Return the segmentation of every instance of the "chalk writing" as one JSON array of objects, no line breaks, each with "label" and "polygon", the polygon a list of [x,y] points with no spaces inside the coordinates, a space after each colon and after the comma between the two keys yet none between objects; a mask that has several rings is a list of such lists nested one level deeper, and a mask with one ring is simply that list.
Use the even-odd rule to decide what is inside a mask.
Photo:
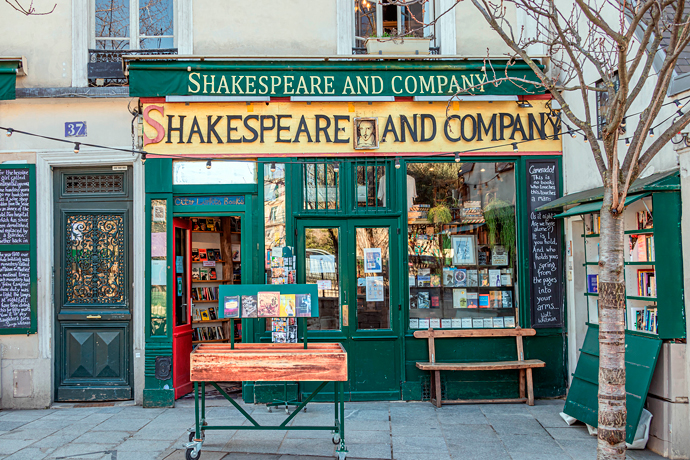
[{"label": "chalk writing", "polygon": [[28,169],[0,169],[0,244],[29,244],[29,210],[30,202],[29,198],[30,191],[29,182],[30,178]]},{"label": "chalk writing", "polygon": [[0,251],[0,328],[29,328],[31,324],[31,307],[30,288],[31,284],[30,273],[30,257],[28,251]]}]

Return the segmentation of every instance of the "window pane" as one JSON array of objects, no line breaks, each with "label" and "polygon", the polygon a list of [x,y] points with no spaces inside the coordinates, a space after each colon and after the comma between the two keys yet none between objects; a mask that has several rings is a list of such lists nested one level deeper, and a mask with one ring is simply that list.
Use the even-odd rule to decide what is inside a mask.
[{"label": "window pane", "polygon": [[405,36],[423,37],[425,34],[425,9],[431,9],[430,1],[429,3],[415,3],[402,7],[401,8],[401,23],[400,28]]},{"label": "window pane", "polygon": [[101,50],[125,50],[129,49],[129,40],[96,40],[96,49]]},{"label": "window pane", "polygon": [[390,329],[389,266],[389,228],[357,228],[356,232],[357,304],[357,321],[358,329]]},{"label": "window pane", "polygon": [[286,246],[286,222],[285,215],[286,211],[285,194],[285,164],[264,164],[264,222],[265,234],[264,238],[266,255],[265,260],[265,268],[268,284],[272,283],[272,276],[269,252],[274,248]]},{"label": "window pane", "polygon": [[188,263],[187,262],[187,253],[188,243],[187,245],[188,230],[181,228],[175,228],[175,253],[176,257],[175,264],[175,295],[174,299],[175,317],[175,326],[186,325],[189,319],[187,300],[187,276],[190,276],[187,272]]},{"label": "window pane", "polygon": [[[118,37],[125,38],[129,37],[129,0],[95,0],[95,35],[97,38],[102,37]],[[106,49],[123,49],[121,48],[103,48]]]},{"label": "window pane", "polygon": [[395,5],[386,4],[382,6],[382,18],[383,33],[391,35],[398,35],[398,7]]},{"label": "window pane", "polygon": [[387,205],[386,194],[386,170],[385,166],[378,166],[374,164],[356,165],[356,188],[357,206],[365,208],[374,207],[384,207]]},{"label": "window pane", "polygon": [[173,35],[173,0],[140,0],[139,15],[139,34],[143,36]]},{"label": "window pane", "polygon": [[151,200],[151,261],[151,335],[166,335],[167,287],[167,204],[166,200]]},{"label": "window pane", "polygon": [[209,169],[206,161],[175,161],[173,164],[173,183],[177,185],[218,184],[254,184],[257,182],[255,162],[213,160]]},{"label": "window pane", "polygon": [[376,35],[376,0],[355,0],[355,33],[356,37],[366,38]]},{"label": "window pane", "polygon": [[339,169],[337,172],[333,163],[310,163],[303,166],[303,187],[304,197],[303,208],[309,210],[332,210],[339,209],[340,202],[339,198]]},{"label": "window pane", "polygon": [[408,165],[407,191],[408,199],[408,231],[410,328],[491,328],[512,327],[516,325],[515,309],[517,305],[516,274],[515,180],[513,163],[418,163]]},{"label": "window pane", "polygon": [[157,37],[155,38],[148,38],[140,39],[140,49],[167,49],[174,48],[174,41],[173,37]]},{"label": "window pane", "polygon": [[305,233],[306,246],[305,261],[306,284],[316,284],[320,281],[324,289],[318,289],[319,313],[320,317],[308,319],[308,330],[340,330],[339,255],[339,228],[306,228]]}]

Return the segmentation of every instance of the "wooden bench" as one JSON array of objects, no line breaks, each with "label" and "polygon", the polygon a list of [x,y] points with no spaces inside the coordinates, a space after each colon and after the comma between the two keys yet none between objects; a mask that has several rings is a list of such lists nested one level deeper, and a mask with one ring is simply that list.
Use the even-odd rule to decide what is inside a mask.
[{"label": "wooden bench", "polygon": [[[428,338],[429,362],[417,362],[416,367],[422,370],[429,370],[431,375],[430,386],[430,398],[432,403],[441,408],[442,403],[450,404],[508,402],[527,402],[530,406],[534,405],[532,369],[546,366],[543,361],[534,359],[530,360],[524,360],[523,336],[534,336],[537,332],[533,329],[518,328],[512,329],[484,329],[462,330],[423,330],[414,332],[414,338]],[[520,398],[503,399],[441,400],[441,390],[440,371],[482,371],[501,370],[514,369],[519,370],[519,390]],[[486,338],[497,337],[515,337],[517,344],[517,360],[513,361],[481,362],[444,363],[436,363],[435,339],[448,338],[467,338],[469,337],[482,337]],[[527,389],[527,397],[524,396]]]}]

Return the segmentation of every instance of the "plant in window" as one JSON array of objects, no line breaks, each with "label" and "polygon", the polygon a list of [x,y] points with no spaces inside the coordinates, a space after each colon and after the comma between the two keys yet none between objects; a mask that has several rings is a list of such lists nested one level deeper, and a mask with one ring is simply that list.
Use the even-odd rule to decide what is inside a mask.
[{"label": "plant in window", "polygon": [[508,202],[493,198],[484,209],[484,217],[487,225],[489,242],[492,245],[501,244],[508,249],[511,258],[514,256],[516,243],[515,218],[515,214],[513,206]]},{"label": "plant in window", "polygon": [[436,205],[428,211],[428,220],[436,224],[446,224],[452,222],[452,216],[449,208],[445,204],[441,203]]}]

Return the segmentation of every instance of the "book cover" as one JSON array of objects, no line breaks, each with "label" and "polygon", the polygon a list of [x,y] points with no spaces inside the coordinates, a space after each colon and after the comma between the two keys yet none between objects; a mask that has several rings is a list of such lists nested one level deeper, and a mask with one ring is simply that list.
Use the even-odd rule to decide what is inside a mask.
[{"label": "book cover", "polygon": [[200,272],[199,267],[193,267],[192,270],[192,279],[195,280],[199,280]]},{"label": "book cover", "polygon": [[296,302],[296,317],[311,317],[311,294],[297,294],[295,302]]},{"label": "book cover", "polygon": [[462,318],[452,318],[451,323],[451,327],[454,328],[462,328]]},{"label": "book cover", "polygon": [[239,305],[239,296],[226,296],[224,299],[224,310],[223,312],[224,318],[237,318],[240,316]]},{"label": "book cover", "polygon": [[210,306],[207,309],[209,313],[209,316],[211,320],[217,320],[218,318],[216,310],[216,307]]},{"label": "book cover", "polygon": [[284,295],[280,295],[280,300],[279,317],[295,317],[295,305],[296,299],[295,294],[286,294]]},{"label": "book cover", "polygon": [[254,318],[258,317],[258,311],[257,306],[258,300],[256,295],[242,295],[242,312],[241,316],[244,318]]},{"label": "book cover", "polygon": [[419,319],[417,318],[410,318],[409,321],[409,328],[412,329],[419,329]]},{"label": "book cover", "polygon": [[262,292],[258,292],[257,298],[258,302],[258,317],[279,317],[280,294],[279,292],[267,291]]},{"label": "book cover", "polygon": [[441,328],[450,328],[452,327],[452,323],[451,319],[441,319]]},{"label": "book cover", "polygon": [[191,250],[192,262],[198,262],[200,261],[199,256],[199,249],[197,248],[192,248]]},{"label": "book cover", "polygon": [[[453,287],[455,285],[454,276],[454,271],[456,271],[452,268],[443,268],[443,273],[442,277],[443,281],[443,286]],[[413,286],[412,282],[410,285]]]},{"label": "book cover", "polygon": [[429,329],[430,325],[430,321],[429,318],[420,318],[419,321],[419,328],[422,329]]},{"label": "book cover", "polygon": [[588,274],[587,277],[587,292],[590,293],[598,293],[598,274]]},{"label": "book cover", "polygon": [[216,231],[215,226],[215,222],[213,218],[208,218],[207,217],[206,222],[207,231]]},{"label": "book cover", "polygon": [[467,290],[463,288],[459,289],[453,289],[453,308],[468,308],[468,299]]},{"label": "book cover", "polygon": [[417,295],[417,305],[419,309],[429,309],[430,307],[430,296],[429,292],[419,292]]},{"label": "book cover", "polygon": [[512,291],[503,291],[501,292],[502,304],[502,308],[512,308],[513,306],[512,298],[513,294]]},{"label": "book cover", "polygon": [[502,308],[502,296],[501,291],[491,291],[489,294],[490,308],[499,309],[497,308]]},{"label": "book cover", "polygon": [[441,276],[439,275],[430,275],[430,286],[433,287],[440,287],[441,285]]},{"label": "book cover", "polygon": [[455,286],[461,287],[465,287],[468,285],[467,280],[468,269],[456,269],[454,275],[455,282]]},{"label": "book cover", "polygon": [[216,254],[214,249],[206,249],[207,259],[209,261],[215,261],[216,259]]},{"label": "book cover", "polygon": [[647,240],[644,234],[637,238],[637,260],[641,262],[647,261]]},{"label": "book cover", "polygon": [[430,318],[429,321],[429,327],[433,329],[438,329],[441,327],[440,318]]},{"label": "book cover", "polygon": [[232,257],[232,261],[236,262],[240,262],[241,260],[241,256],[240,251],[241,245],[239,244],[231,244]]},{"label": "book cover", "polygon": [[467,292],[467,308],[478,308],[479,306],[479,300],[478,293],[476,292]]},{"label": "book cover", "polygon": [[515,326],[515,318],[511,316],[506,316],[508,317],[503,317],[504,321],[504,327],[509,327],[514,328]]},{"label": "book cover", "polygon": [[200,280],[209,280],[209,269],[207,268],[200,268],[200,274],[199,272],[200,278]]},{"label": "book cover", "polygon": [[201,310],[201,313],[200,311],[202,321],[210,321],[210,317],[208,311],[206,310]]},{"label": "book cover", "polygon": [[501,273],[501,286],[509,287],[512,286],[512,275],[509,273]]},{"label": "book cover", "polygon": [[207,250],[203,248],[201,248],[197,251],[199,251],[199,259],[200,261],[204,261],[207,260]]},{"label": "book cover", "polygon": [[494,318],[493,319],[493,327],[496,328],[504,328],[504,322],[503,317],[496,317]]},{"label": "book cover", "polygon": [[217,273],[215,268],[209,268],[208,272],[209,278],[209,280],[217,280]]},{"label": "book cover", "polygon": [[475,328],[483,328],[484,326],[484,322],[482,318],[472,318],[472,327]]},{"label": "book cover", "polygon": [[467,271],[467,287],[478,287],[478,271],[469,269]]},{"label": "book cover", "polygon": [[489,278],[488,269],[483,269],[479,271],[479,282],[480,286],[489,286]]},{"label": "book cover", "polygon": [[464,328],[471,328],[473,327],[472,322],[473,324],[472,318],[468,317],[463,317],[465,318],[461,318],[461,327]]},{"label": "book cover", "polygon": [[421,287],[430,287],[431,281],[431,276],[429,275],[419,275],[418,277],[417,275],[418,286]]},{"label": "book cover", "polygon": [[200,230],[199,221],[198,223],[198,218],[193,218],[191,219],[192,225],[192,229],[193,231],[197,231]]},{"label": "book cover", "polygon": [[501,275],[500,270],[495,269],[491,269],[488,271],[489,281],[489,286],[492,287],[500,287],[501,285]]},{"label": "book cover", "polygon": [[272,332],[272,342],[275,343],[286,343],[287,341],[287,336],[286,332]]},{"label": "book cover", "polygon": [[490,306],[489,294],[485,294],[479,294],[479,308],[489,308]]},{"label": "book cover", "polygon": [[440,308],[440,297],[437,295],[432,295],[430,298],[431,303],[430,306],[432,308]]},{"label": "book cover", "polygon": [[492,265],[508,265],[508,253],[505,247],[501,245],[495,245],[492,249]]},{"label": "book cover", "polygon": [[416,287],[416,279],[414,275],[409,275],[409,286],[412,287]]},{"label": "book cover", "polygon": [[483,327],[486,328],[492,328],[493,326],[493,318],[483,318]]}]

